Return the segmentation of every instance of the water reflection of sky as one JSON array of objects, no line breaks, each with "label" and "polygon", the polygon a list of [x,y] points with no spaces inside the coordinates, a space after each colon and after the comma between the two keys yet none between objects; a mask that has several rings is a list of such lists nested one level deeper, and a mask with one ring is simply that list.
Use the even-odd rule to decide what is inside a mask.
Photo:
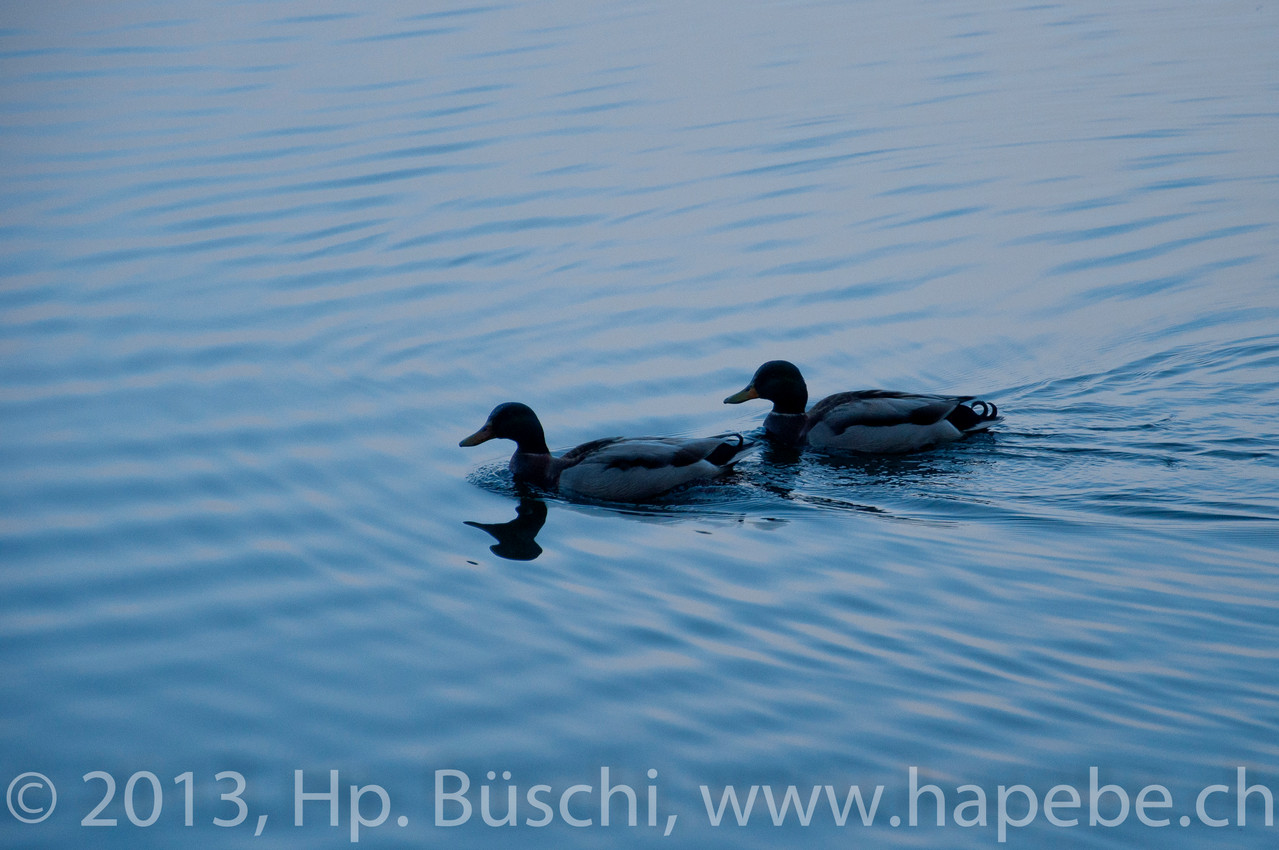
[{"label": "water reflection of sky", "polygon": [[[213,840],[218,770],[242,772],[267,845],[338,836],[318,821],[290,828],[294,768],[388,788],[396,814],[362,837],[389,846],[491,846],[505,837],[477,824],[445,832],[431,826],[431,772],[443,766],[568,786],[609,765],[638,788],[656,768],[665,811],[680,816],[671,846],[873,843],[985,846],[992,828],[708,828],[699,785],[885,782],[885,814],[904,813],[907,766],[939,785],[1087,785],[1090,764],[1127,788],[1167,783],[1177,819],[1201,787],[1247,775],[1279,792],[1274,710],[1276,460],[1275,11],[1267,5],[1168,2],[1145,8],[907,4],[544,4],[443,9],[394,2],[363,10],[327,4],[21,6],[0,13],[0,564],[0,734],[10,774],[39,770],[59,786],[59,811],[42,826],[0,820],[1,844],[62,848],[83,838],[98,768],[117,778],[104,847]],[[613,434],[704,434],[758,429],[766,406],[723,406],[763,360],[800,363],[813,396],[866,387],[989,395],[1006,417],[991,434],[908,458],[835,459],[761,451],[729,478],[642,506],[587,505],[519,493],[504,471],[509,445],[466,453],[455,445],[500,400],[534,404],[556,450]],[[1011,839],[1126,847],[1152,840],[1148,827],[1054,829],[1041,818]],[[129,775],[148,769],[162,781],[166,802],[155,827],[128,827],[121,796]],[[618,836],[560,826],[508,830],[521,846],[585,846]],[[172,777],[196,772],[197,821],[188,831]],[[1201,846],[1206,826],[1155,833],[1169,847]]]}]

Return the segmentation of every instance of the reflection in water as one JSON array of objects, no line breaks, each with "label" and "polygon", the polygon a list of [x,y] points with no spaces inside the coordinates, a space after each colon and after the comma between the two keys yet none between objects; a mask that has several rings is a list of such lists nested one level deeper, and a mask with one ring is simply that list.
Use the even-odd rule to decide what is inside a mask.
[{"label": "reflection in water", "polygon": [[760,459],[767,464],[784,469],[796,470],[803,454],[802,448],[782,444],[769,440],[762,440],[764,447],[759,454]]},{"label": "reflection in water", "polygon": [[[0,39],[0,705],[4,761],[71,779],[96,765],[168,775],[236,768],[256,811],[287,819],[289,771],[310,765],[374,776],[399,802],[433,765],[514,772],[511,785],[567,787],[615,764],[614,784],[642,788],[657,767],[663,811],[681,814],[667,848],[833,846],[852,834],[774,825],[757,794],[751,827],[710,830],[698,785],[888,782],[885,810],[911,764],[954,799],[955,780],[1049,789],[1097,766],[1130,791],[1152,783],[1210,786],[1240,757],[1272,788],[1279,773],[1279,684],[1272,647],[1279,644],[1279,382],[1279,213],[1274,186],[1276,4],[1156,0],[1136,15],[1122,3],[751,3],[238,3],[230,16],[210,2],[7,3]],[[536,398],[551,434],[704,433],[757,428],[767,409],[720,404],[757,363],[782,354],[802,363],[810,385],[988,389],[1008,415],[994,431],[912,457],[834,459],[767,449],[724,476],[645,504],[585,504],[513,484],[505,451],[468,455],[454,443],[500,397]],[[954,829],[874,829],[867,844],[990,848],[994,830]],[[105,850],[190,844],[171,802],[151,829],[94,833]],[[1022,843],[1140,847],[1142,827],[1052,833],[1041,813]],[[506,830],[523,849],[586,850],[617,834],[565,827]],[[64,803],[22,846],[76,847],[83,831]],[[410,812],[411,826],[375,836],[392,850],[430,843],[429,819]],[[477,814],[447,842],[454,850],[498,844]],[[333,842],[318,806],[301,837],[274,844]],[[1202,829],[1159,832],[1170,850],[1198,850]]]},{"label": "reflection in water", "polygon": [[481,523],[467,520],[463,524],[484,530],[498,541],[489,548],[493,553],[505,559],[520,561],[530,561],[536,559],[543,551],[536,541],[536,536],[545,523],[548,511],[545,501],[533,498],[522,498],[516,509],[516,516],[513,520],[503,523]]},{"label": "reflection in water", "polygon": [[[993,435],[987,433],[966,439],[963,444],[949,446],[934,450],[905,454],[879,454],[833,455],[813,452],[808,457],[829,475],[844,480],[867,479],[885,483],[905,483],[958,473],[965,470],[985,455],[994,439]],[[988,446],[978,447],[978,442],[986,442]]]},{"label": "reflection in water", "polygon": [[[790,504],[825,510],[852,511],[908,520],[914,512],[901,498],[922,492],[944,494],[949,490],[948,481],[964,488],[974,468],[990,461],[989,449],[994,437],[984,434],[965,441],[964,445],[908,454],[874,455],[831,455],[765,441],[757,461],[740,467],[741,483],[758,493],[762,492]],[[873,503],[889,499],[889,506]]]},{"label": "reflection in water", "polygon": [[758,454],[759,462],[743,469],[742,472],[748,477],[749,483],[762,489],[770,494],[786,500],[794,500],[796,496],[795,492],[803,476],[803,453],[800,448],[784,445],[768,439],[761,439],[762,447]]}]

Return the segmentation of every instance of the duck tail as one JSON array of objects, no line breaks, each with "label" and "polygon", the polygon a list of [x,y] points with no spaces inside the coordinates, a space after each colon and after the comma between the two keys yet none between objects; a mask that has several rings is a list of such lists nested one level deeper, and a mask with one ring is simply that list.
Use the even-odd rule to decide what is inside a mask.
[{"label": "duck tail", "polygon": [[754,447],[757,443],[747,440],[742,434],[734,432],[729,434],[722,435],[720,444],[715,447],[704,459],[716,466],[726,467],[742,459],[748,451]]},{"label": "duck tail", "polygon": [[969,433],[986,429],[1000,418],[997,406],[993,403],[977,399],[965,399],[947,416],[947,420],[962,433]]}]

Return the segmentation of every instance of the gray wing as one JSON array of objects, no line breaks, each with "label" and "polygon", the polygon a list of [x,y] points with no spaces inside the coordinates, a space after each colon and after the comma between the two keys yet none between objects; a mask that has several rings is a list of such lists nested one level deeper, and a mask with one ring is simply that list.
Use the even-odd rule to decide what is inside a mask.
[{"label": "gray wing", "polygon": [[563,466],[559,481],[561,491],[583,497],[617,501],[641,501],[661,494],[678,486],[724,474],[751,444],[738,434],[697,439],[663,438],[634,438],[601,440],[579,446],[564,455],[559,461]]},{"label": "gray wing", "polygon": [[612,438],[594,441],[572,449],[563,456],[564,460],[577,464],[588,463],[615,470],[679,468],[687,467],[702,461],[707,461],[720,465],[735,455],[744,444],[740,435],[734,435],[695,439],[642,437],[638,438]]},{"label": "gray wing", "polygon": [[822,422],[834,433],[838,434],[853,426],[884,427],[909,424],[927,427],[941,421],[968,397],[945,396],[877,390],[866,390],[835,394],[820,401],[807,413],[810,425]]},{"label": "gray wing", "polygon": [[624,437],[612,437],[594,440],[575,447],[565,452],[559,459],[565,468],[575,465],[588,458],[593,454],[609,451],[611,446],[615,452],[617,443],[627,442]]}]

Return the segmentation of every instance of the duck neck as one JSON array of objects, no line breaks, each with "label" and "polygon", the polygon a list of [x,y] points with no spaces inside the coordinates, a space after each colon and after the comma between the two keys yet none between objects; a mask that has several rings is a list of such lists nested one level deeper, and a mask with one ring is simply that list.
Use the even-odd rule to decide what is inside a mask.
[{"label": "duck neck", "polygon": [[535,417],[531,419],[521,422],[510,436],[516,443],[517,453],[533,455],[551,455],[545,439],[544,431],[540,423]]},{"label": "duck neck", "polygon": [[559,470],[552,455],[546,450],[537,453],[521,450],[515,451],[510,460],[509,467],[515,481],[543,488],[553,488],[557,482]]},{"label": "duck neck", "polygon": [[521,437],[517,442],[517,452],[522,454],[535,455],[550,455],[550,451],[540,430],[536,436],[529,436]]},{"label": "duck neck", "polygon": [[802,411],[798,413],[780,413],[775,410],[765,417],[764,423],[765,433],[774,440],[786,445],[798,445],[802,442],[807,422],[807,417]]}]

